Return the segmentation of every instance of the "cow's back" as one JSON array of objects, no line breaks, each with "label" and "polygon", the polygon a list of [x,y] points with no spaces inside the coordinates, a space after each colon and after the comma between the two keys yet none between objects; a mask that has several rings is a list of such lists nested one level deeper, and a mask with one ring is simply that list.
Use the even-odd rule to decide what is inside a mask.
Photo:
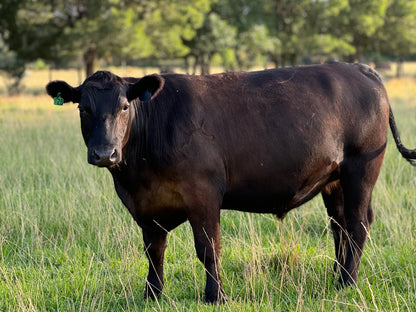
[{"label": "cow's back", "polygon": [[383,86],[377,79],[363,73],[361,69],[367,69],[362,65],[338,64],[319,65],[248,73],[223,74],[197,78],[195,82],[198,99],[195,104],[200,112],[201,123],[206,134],[215,137],[215,144],[226,158],[227,164],[231,170],[235,169],[235,175],[242,174],[246,170],[254,170],[257,178],[264,168],[263,175],[285,174],[304,170],[299,165],[307,166],[315,160],[329,158],[336,161],[342,161],[345,150],[357,148],[366,143],[369,135],[374,138],[375,133],[381,133],[380,140],[385,140],[388,120],[388,103]]}]

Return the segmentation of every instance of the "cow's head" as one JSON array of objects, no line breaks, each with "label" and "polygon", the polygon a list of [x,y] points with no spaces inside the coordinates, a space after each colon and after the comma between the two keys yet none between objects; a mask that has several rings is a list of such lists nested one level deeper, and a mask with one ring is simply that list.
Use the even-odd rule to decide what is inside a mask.
[{"label": "cow's head", "polygon": [[81,128],[83,137],[88,149],[88,163],[102,167],[112,167],[120,163],[122,159],[122,151],[129,138],[131,125],[134,114],[134,104],[136,99],[145,102],[151,101],[159,92],[163,87],[164,83],[164,79],[157,74],[143,77],[135,83],[131,83],[109,72],[103,71],[99,71],[94,74],[85,80],[83,84],[75,88],[63,81],[52,81],[46,87],[47,93],[53,98],[58,98],[63,102],[70,102],[79,103],[79,110],[81,122]]}]

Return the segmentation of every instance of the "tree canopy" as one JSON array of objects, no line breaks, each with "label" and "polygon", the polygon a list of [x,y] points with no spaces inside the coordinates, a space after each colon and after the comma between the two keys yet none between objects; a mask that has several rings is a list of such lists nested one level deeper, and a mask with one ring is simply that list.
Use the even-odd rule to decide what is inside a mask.
[{"label": "tree canopy", "polygon": [[0,68],[18,79],[23,75],[26,64],[39,59],[57,66],[76,60],[83,63],[87,75],[93,73],[96,59],[104,59],[122,64],[144,60],[184,59],[186,66],[193,67],[192,73],[199,67],[201,73],[208,73],[213,59],[220,61],[226,70],[247,69],[254,65],[273,63],[276,67],[308,62],[322,62],[329,59],[356,61],[389,58],[400,60],[415,53],[416,41],[414,34],[416,27],[416,0],[261,0],[255,1],[243,0],[129,0],[4,0],[0,4]]}]

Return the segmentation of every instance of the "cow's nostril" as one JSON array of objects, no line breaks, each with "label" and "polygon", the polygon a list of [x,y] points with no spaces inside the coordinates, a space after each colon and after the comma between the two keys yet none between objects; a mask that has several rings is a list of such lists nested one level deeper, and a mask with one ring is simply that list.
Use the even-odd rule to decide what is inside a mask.
[{"label": "cow's nostril", "polygon": [[110,161],[116,161],[118,157],[118,153],[116,149],[114,149],[110,157]]},{"label": "cow's nostril", "polygon": [[114,148],[110,148],[112,149],[93,149],[90,154],[89,159],[89,163],[102,167],[106,167],[111,166],[117,163],[119,159],[119,152]]},{"label": "cow's nostril", "polygon": [[93,155],[93,160],[96,162],[100,161],[101,157],[97,151],[95,150],[93,150],[92,157]]}]

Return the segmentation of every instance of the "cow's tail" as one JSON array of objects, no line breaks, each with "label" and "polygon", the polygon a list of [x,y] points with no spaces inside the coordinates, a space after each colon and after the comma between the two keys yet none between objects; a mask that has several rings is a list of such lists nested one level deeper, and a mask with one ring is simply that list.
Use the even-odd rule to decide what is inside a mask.
[{"label": "cow's tail", "polygon": [[401,141],[398,129],[396,125],[391,107],[389,109],[389,122],[391,131],[396,144],[397,148],[402,155],[411,165],[416,166],[416,149],[411,150],[405,147],[404,146]]}]

